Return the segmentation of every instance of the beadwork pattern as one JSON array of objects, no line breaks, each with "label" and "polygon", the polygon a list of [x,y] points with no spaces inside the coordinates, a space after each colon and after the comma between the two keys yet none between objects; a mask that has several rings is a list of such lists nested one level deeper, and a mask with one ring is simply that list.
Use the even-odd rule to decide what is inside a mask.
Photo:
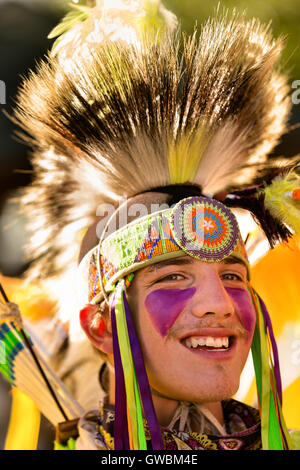
[{"label": "beadwork pattern", "polygon": [[173,211],[172,217],[174,237],[179,246],[188,254],[203,261],[210,262],[219,262],[233,252],[239,238],[239,229],[235,218],[232,212],[221,203],[215,200],[202,197],[196,198],[187,198],[179,202],[176,206]]}]

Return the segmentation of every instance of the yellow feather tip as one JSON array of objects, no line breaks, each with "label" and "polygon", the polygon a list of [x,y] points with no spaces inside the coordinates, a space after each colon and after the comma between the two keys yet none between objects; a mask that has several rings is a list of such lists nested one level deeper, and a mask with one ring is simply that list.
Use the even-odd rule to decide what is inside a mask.
[{"label": "yellow feather tip", "polygon": [[265,206],[274,218],[278,219],[288,226],[298,237],[300,234],[300,177],[293,169],[286,174],[278,176],[274,179],[270,185],[265,187],[262,191],[265,196]]},{"label": "yellow feather tip", "polygon": [[210,141],[212,132],[209,133],[207,129],[207,123],[203,120],[197,129],[192,134],[186,133],[177,138],[175,143],[171,142],[169,144],[168,164],[171,184],[181,184],[194,181],[195,179],[198,168],[203,155]]}]

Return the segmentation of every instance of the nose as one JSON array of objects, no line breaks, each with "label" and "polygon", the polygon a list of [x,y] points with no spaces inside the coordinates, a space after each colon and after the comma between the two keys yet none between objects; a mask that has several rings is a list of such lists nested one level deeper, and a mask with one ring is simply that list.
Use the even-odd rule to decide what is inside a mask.
[{"label": "nose", "polygon": [[209,269],[205,276],[204,276],[197,282],[196,291],[190,303],[190,312],[198,318],[209,315],[215,315],[218,319],[232,317],[234,314],[234,306],[230,297],[226,291],[224,285],[217,272],[213,269]]}]

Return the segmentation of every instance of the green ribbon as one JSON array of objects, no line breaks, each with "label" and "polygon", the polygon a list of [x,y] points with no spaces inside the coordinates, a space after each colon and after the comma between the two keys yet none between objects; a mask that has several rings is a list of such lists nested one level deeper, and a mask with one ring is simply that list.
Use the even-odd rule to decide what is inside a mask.
[{"label": "green ribbon", "polygon": [[[260,303],[258,297],[254,294],[250,290],[251,298],[257,314],[258,325],[256,325],[252,343],[252,354],[256,378],[257,390],[261,411],[261,430],[262,446],[264,450],[282,450],[284,449],[279,421],[280,417],[282,417],[281,406],[278,400],[276,389],[272,389],[271,376],[273,379],[273,383],[275,388],[275,379],[273,370],[271,365],[268,344],[268,339],[263,315]],[[279,414],[279,417],[276,410],[276,403]],[[283,418],[280,422],[284,422]],[[255,300],[252,296],[255,295]]]},{"label": "green ribbon", "polygon": [[138,384],[136,376],[135,368],[132,356],[129,338],[126,319],[125,309],[123,301],[123,291],[125,288],[125,281],[121,280],[116,288],[115,305],[115,311],[117,331],[121,358],[123,368],[129,419],[131,427],[133,444],[134,450],[147,450],[141,403]]}]

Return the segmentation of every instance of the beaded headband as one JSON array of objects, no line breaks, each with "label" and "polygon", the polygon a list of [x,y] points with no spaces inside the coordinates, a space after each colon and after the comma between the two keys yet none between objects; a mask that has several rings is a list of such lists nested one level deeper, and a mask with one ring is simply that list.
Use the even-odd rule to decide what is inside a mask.
[{"label": "beaded headband", "polygon": [[87,254],[84,262],[89,261],[89,302],[98,303],[104,296],[102,286],[107,293],[113,291],[116,282],[134,271],[164,260],[188,255],[205,262],[219,262],[229,256],[235,257],[244,262],[247,269],[249,280],[249,262],[237,221],[233,213],[225,205],[218,201],[207,197],[188,197],[177,203],[174,207],[154,213],[134,221],[111,234],[101,243]]}]

